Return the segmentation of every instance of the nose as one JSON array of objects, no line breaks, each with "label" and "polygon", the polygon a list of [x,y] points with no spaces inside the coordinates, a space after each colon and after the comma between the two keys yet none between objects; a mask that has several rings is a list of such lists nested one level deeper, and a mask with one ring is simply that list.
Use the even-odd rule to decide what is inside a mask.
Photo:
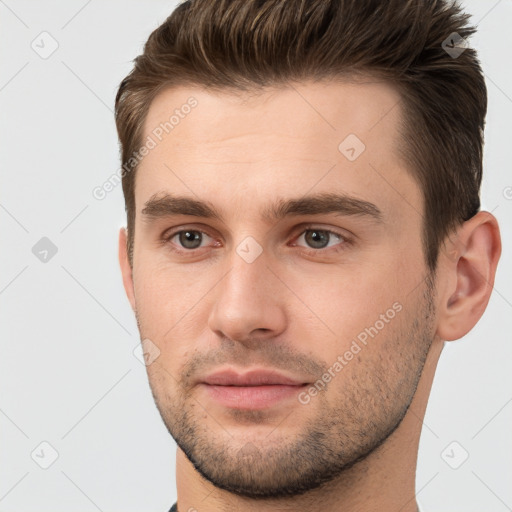
[{"label": "nose", "polygon": [[246,344],[256,341],[277,337],[286,329],[286,315],[282,298],[286,292],[285,288],[273,272],[268,267],[268,262],[264,252],[255,260],[249,263],[233,251],[231,269],[216,287],[216,295],[214,304],[208,320],[210,329],[222,338],[226,337],[234,341]]}]

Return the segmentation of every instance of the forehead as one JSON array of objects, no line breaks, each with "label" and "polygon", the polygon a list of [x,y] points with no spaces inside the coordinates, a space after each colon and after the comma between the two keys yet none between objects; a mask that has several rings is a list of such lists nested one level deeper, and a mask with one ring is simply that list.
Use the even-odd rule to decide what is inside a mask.
[{"label": "forehead", "polygon": [[[348,129],[363,139],[375,129],[378,137],[387,132],[393,138],[395,130],[390,133],[388,129],[395,126],[400,114],[400,95],[393,85],[385,81],[370,77],[347,80],[340,79],[327,81],[291,83],[259,90],[242,91],[226,89],[212,91],[202,87],[177,87],[162,90],[152,102],[145,120],[143,132],[144,137],[153,134],[161,125],[171,121],[164,134],[182,138],[195,142],[214,143],[221,138],[231,138],[240,135],[239,128],[243,125],[252,127],[258,131],[258,135],[271,137],[275,132],[294,138],[302,136],[309,139],[325,140],[325,135],[341,137]],[[188,107],[192,102],[196,106]],[[211,129],[215,124],[215,132]]]},{"label": "forehead", "polygon": [[215,92],[199,87],[178,87],[162,91],[152,102],[144,123],[143,141],[152,141],[154,146],[141,161],[137,173],[136,197],[137,213],[141,211],[147,199],[163,191],[174,192],[221,202],[219,209],[227,207],[226,200],[236,207],[238,212],[251,211],[257,199],[264,196],[295,197],[313,189],[317,192],[340,192],[381,204],[384,212],[398,202],[421,209],[421,195],[416,183],[400,160],[397,148],[400,141],[398,133],[402,112],[399,92],[391,85],[378,79],[367,78],[356,82],[307,82],[246,93],[224,90]]}]

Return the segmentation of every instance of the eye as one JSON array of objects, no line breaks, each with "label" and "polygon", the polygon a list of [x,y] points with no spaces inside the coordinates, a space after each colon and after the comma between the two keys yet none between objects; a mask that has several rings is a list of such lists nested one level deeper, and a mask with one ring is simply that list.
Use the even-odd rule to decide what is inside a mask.
[{"label": "eye", "polygon": [[[168,234],[164,236],[164,243],[168,243],[177,247],[172,249],[180,253],[187,252],[191,252],[197,249],[201,248],[201,244],[205,238],[210,239],[211,237],[202,231],[190,229],[187,229]],[[174,238],[177,240],[173,242]]]},{"label": "eye", "polygon": [[[313,255],[319,255],[324,253],[328,253],[335,252],[341,251],[353,242],[345,235],[332,230],[324,229],[320,227],[308,225],[309,226],[303,226],[299,236],[295,238],[295,243],[293,244],[304,248],[302,252]],[[207,247],[209,243],[213,247],[222,245],[218,242],[212,244],[213,237],[201,230],[193,229],[181,229],[181,230],[163,234],[161,240],[162,244],[167,245],[174,252],[181,255],[190,255],[201,249]]]},{"label": "eye", "polygon": [[343,250],[344,246],[349,245],[351,242],[348,237],[340,233],[334,231],[312,226],[307,226],[296,240],[299,241],[303,240],[307,244],[306,247],[310,249],[305,252],[316,254],[323,252],[324,249],[328,249],[332,247],[336,247],[335,251]]}]

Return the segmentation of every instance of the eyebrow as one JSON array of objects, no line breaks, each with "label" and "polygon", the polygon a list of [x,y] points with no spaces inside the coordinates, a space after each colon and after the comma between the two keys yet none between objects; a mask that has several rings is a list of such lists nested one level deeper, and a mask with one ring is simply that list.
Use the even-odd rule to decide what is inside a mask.
[{"label": "eyebrow", "polygon": [[[261,214],[263,220],[269,224],[290,216],[329,214],[333,213],[344,216],[363,216],[379,223],[383,223],[383,215],[380,209],[373,203],[344,194],[326,193],[318,194],[288,199],[279,199],[264,209]],[[189,197],[172,195],[168,193],[163,194],[155,194],[145,202],[141,213],[144,221],[148,222],[155,219],[183,215],[213,219],[225,222],[219,211],[209,201],[202,201]]]}]

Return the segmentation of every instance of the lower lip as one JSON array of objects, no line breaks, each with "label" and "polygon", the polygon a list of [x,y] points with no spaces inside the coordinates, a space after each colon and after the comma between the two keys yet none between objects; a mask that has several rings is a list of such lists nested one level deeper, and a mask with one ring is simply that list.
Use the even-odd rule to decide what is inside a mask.
[{"label": "lower lip", "polygon": [[271,385],[249,386],[237,386],[211,385],[202,383],[201,386],[205,389],[209,396],[222,405],[232,408],[249,410],[262,409],[273,406],[284,400],[295,397],[308,385]]}]

